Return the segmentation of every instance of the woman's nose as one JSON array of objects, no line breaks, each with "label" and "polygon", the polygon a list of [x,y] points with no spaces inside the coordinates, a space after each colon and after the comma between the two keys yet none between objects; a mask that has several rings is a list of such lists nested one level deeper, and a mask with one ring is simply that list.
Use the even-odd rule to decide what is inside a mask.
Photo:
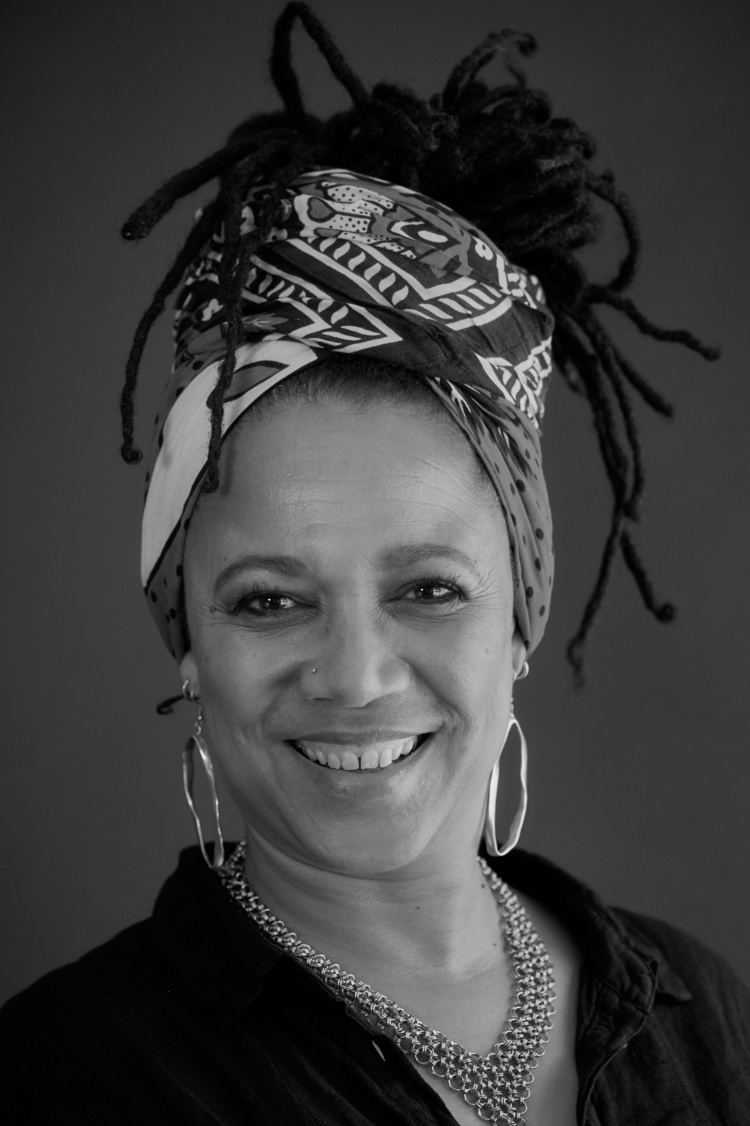
[{"label": "woman's nose", "polygon": [[347,607],[333,615],[312,659],[307,660],[302,673],[304,695],[309,699],[329,699],[345,707],[362,707],[384,696],[403,692],[410,685],[411,673],[409,665],[395,650],[389,623],[377,621],[373,613],[358,607]]}]

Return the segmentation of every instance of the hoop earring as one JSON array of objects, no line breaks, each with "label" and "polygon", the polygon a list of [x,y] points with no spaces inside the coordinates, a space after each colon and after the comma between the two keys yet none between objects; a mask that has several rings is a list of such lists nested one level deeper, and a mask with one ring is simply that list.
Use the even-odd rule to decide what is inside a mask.
[{"label": "hoop earring", "polygon": [[[485,845],[489,855],[498,857],[506,855],[517,845],[526,815],[528,800],[528,787],[527,776],[528,756],[527,745],[523,732],[511,705],[511,710],[503,746],[495,762],[490,776],[484,832]],[[497,840],[496,831],[496,814],[497,796],[501,759],[512,727],[516,727],[520,742],[520,779],[522,792],[520,802],[512,820],[506,841],[500,845]]]},{"label": "hoop earring", "polygon": [[[202,705],[199,703],[194,730],[182,753],[183,785],[188,805],[194,820],[199,845],[206,864],[213,869],[224,865],[224,845],[221,827],[218,797],[216,789],[213,764],[202,731],[203,718]],[[193,797],[194,764],[193,759],[193,750],[197,748],[206,774],[211,795],[216,828],[216,839],[213,849],[213,860],[209,858],[204,840],[200,821]]]}]

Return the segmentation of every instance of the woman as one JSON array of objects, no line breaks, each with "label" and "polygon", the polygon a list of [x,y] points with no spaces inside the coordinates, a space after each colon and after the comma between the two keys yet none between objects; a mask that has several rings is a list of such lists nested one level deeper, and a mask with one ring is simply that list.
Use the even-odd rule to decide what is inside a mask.
[{"label": "woman", "polygon": [[[204,209],[138,329],[123,396],[124,456],[135,462],[132,401],[138,364],[149,327],[176,285],[176,364],[157,421],[143,520],[142,575],[149,606],[178,665],[184,696],[197,705],[195,732],[184,758],[186,794],[193,813],[193,754],[196,749],[212,783],[215,762],[242,812],[247,839],[225,854],[217,802],[213,848],[196,813],[199,842],[162,890],[153,916],[20,996],[4,1010],[13,1104],[24,1120],[188,1122],[743,1122],[750,1106],[747,1071],[750,1007],[741,986],[718,959],[664,923],[609,910],[572,878],[537,858],[513,852],[525,811],[525,744],[520,732],[522,799],[506,831],[495,810],[502,751],[515,727],[513,685],[525,672],[546,625],[553,574],[551,520],[538,439],[553,348],[562,375],[589,401],[613,493],[613,516],[598,579],[569,655],[576,671],[615,556],[621,554],[648,608],[665,619],[631,539],[644,476],[629,388],[662,410],[666,406],[616,350],[595,312],[600,303],[622,310],[646,331],[709,352],[688,333],[662,333],[625,298],[637,252],[632,215],[610,179],[591,172],[592,143],[573,123],[551,118],[544,97],[525,88],[513,56],[533,45],[513,32],[491,37],[457,67],[440,99],[427,104],[392,86],[365,92],[305,5],[292,4],[278,22],[272,67],[286,113],[243,123],[221,152],[168,184],[126,223],[125,236],[142,237],[181,195],[220,173],[220,195]],[[299,17],[353,97],[354,109],[322,125],[305,115],[289,60],[289,34]],[[613,204],[629,238],[629,252],[609,285],[592,285],[572,253],[593,236],[592,194]],[[476,77],[498,48],[509,54],[513,83],[490,91]],[[45,1084],[33,1086],[40,1049],[45,1060]]]}]

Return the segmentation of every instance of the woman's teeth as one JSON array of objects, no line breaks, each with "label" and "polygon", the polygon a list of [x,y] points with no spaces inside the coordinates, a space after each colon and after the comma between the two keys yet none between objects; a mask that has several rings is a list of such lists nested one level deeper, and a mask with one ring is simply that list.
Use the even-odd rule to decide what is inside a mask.
[{"label": "woman's teeth", "polygon": [[420,741],[420,735],[405,739],[362,746],[292,741],[292,745],[312,761],[332,769],[341,769],[351,771],[361,771],[382,769],[411,753]]}]

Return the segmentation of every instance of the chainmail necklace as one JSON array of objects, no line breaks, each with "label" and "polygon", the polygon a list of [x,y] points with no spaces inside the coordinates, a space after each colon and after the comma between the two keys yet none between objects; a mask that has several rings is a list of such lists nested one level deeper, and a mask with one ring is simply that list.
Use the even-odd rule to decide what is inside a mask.
[{"label": "chainmail necklace", "polygon": [[382,993],[356,978],[301,939],[265,906],[246,881],[244,873],[245,841],[236,846],[229,860],[217,872],[224,887],[260,931],[277,946],[313,973],[333,995],[355,1009],[380,1031],[392,1038],[398,1048],[461,1094],[482,1121],[523,1126],[533,1073],[548,1041],[554,1012],[554,984],[551,960],[519,899],[480,857],[479,865],[496,899],[503,926],[505,947],[514,970],[515,990],[508,1017],[494,1046],[486,1056],[472,1053],[437,1030],[433,1030]]}]

